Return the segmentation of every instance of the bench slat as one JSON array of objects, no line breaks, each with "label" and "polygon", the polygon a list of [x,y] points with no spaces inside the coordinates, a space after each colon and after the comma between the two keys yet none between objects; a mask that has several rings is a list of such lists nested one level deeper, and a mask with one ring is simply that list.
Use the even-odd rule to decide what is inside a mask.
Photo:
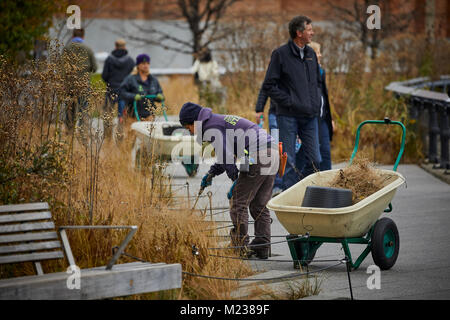
[{"label": "bench slat", "polygon": [[64,258],[64,255],[62,251],[54,251],[50,252],[45,252],[28,254],[14,255],[10,255],[0,256],[0,264],[13,263],[32,261],[38,261],[56,259]]},{"label": "bench slat", "polygon": [[0,236],[0,244],[3,243],[23,242],[27,241],[40,240],[45,240],[58,239],[58,234],[55,232],[35,232],[33,233],[16,234],[14,235]]},{"label": "bench slat", "polygon": [[25,213],[19,214],[8,214],[0,215],[0,223],[20,222],[27,221],[42,220],[47,219],[51,219],[51,212],[47,211],[42,212]]},{"label": "bench slat", "polygon": [[13,205],[6,205],[0,206],[0,213],[11,212],[20,212],[24,211],[41,210],[49,210],[49,206],[48,203],[44,202],[40,202],[36,203],[21,204]]},{"label": "bench slat", "polygon": [[18,245],[0,246],[0,254],[9,253],[25,252],[30,251],[46,250],[49,249],[61,248],[61,243],[58,241],[50,241],[46,242],[39,242],[27,244]]},{"label": "bench slat", "polygon": [[104,269],[81,269],[80,289],[69,289],[67,285],[69,274],[65,272],[47,274],[40,276],[29,276],[25,277],[0,280],[0,300],[4,299],[13,300],[22,299],[20,300],[33,299],[46,300],[55,299],[59,300],[70,299],[102,299],[171,289],[181,288],[182,280],[181,264],[160,264],[156,265],[148,264],[137,265],[133,263],[121,265],[121,269],[109,271]]},{"label": "bench slat", "polygon": [[53,222],[43,222],[41,223],[26,223],[20,224],[6,225],[0,226],[0,234],[9,233],[38,230],[54,229],[55,227]]}]

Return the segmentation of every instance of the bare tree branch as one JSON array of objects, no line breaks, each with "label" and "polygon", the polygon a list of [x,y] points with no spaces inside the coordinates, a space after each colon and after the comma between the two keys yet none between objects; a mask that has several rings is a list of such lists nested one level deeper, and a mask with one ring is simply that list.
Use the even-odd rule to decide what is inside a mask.
[{"label": "bare tree branch", "polygon": [[[154,14],[162,19],[159,22],[185,31],[187,26],[191,34],[191,39],[188,40],[160,27],[150,26],[143,26],[132,23],[136,31],[125,35],[136,42],[142,42],[148,44],[156,45],[166,49],[191,54],[196,53],[215,42],[222,40],[226,37],[229,30],[221,21],[229,7],[242,0],[177,0],[173,1],[165,1],[165,7],[160,9]],[[135,35],[138,32],[143,32],[154,35],[151,39],[146,39]],[[123,34],[125,33],[116,30],[115,33]],[[175,44],[182,45],[182,49]]]}]

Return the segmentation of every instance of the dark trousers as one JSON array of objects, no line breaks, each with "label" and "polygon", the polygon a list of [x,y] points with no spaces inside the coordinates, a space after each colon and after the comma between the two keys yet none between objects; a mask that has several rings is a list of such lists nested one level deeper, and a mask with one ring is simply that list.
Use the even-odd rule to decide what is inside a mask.
[{"label": "dark trousers", "polygon": [[[234,188],[230,213],[231,219],[233,222],[234,228],[231,233],[232,237],[232,242],[234,246],[246,246],[249,244],[248,229],[248,209],[254,221],[255,237],[251,244],[259,244],[270,243],[271,225],[270,211],[267,209],[266,205],[271,198],[272,190],[276,174],[267,175],[261,174],[261,164],[252,164],[248,173],[240,172],[237,182]],[[258,246],[253,250],[268,248],[268,246]]]},{"label": "dark trousers", "polygon": [[[320,171],[331,170],[332,166],[331,158],[331,154],[330,135],[328,125],[324,118],[319,118],[319,146],[321,157],[320,167]],[[305,149],[301,148],[297,154],[297,166],[300,171],[303,169],[307,162],[304,150]]]},{"label": "dark trousers", "polygon": [[[283,151],[287,152],[288,160],[283,178],[283,191],[289,188],[305,177],[319,170],[321,159],[319,144],[319,139],[318,118],[297,118],[288,116],[278,115],[277,118],[277,122],[279,129],[279,137],[281,142],[283,142]],[[300,148],[304,150],[306,162],[303,168],[298,168],[297,158],[295,150],[297,135],[300,137],[302,144]]]}]

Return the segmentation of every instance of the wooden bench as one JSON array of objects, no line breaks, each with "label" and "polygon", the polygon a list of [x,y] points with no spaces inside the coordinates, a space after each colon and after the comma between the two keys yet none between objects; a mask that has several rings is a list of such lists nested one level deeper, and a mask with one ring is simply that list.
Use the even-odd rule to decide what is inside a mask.
[{"label": "wooden bench", "polygon": [[[4,279],[0,279],[0,299],[40,299],[44,300],[61,299],[100,299],[173,289],[181,287],[181,264],[149,263],[138,262],[119,264],[115,263],[137,230],[137,226],[65,226],[59,228],[59,237],[57,232],[47,203],[32,203],[26,204],[0,206],[0,264],[12,264],[33,261],[37,275]],[[77,269],[71,250],[66,231],[73,229],[129,229],[128,234],[106,266],[88,269]],[[55,259],[62,259],[67,258],[70,266],[67,272],[44,274],[40,261]]]}]

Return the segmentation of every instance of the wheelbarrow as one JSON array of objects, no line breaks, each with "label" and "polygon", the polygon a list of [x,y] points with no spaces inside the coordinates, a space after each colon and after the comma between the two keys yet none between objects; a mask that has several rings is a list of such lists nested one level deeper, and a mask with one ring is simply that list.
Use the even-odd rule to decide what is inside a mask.
[{"label": "wheelbarrow", "polygon": [[[140,121],[137,111],[136,102],[134,102],[134,112],[138,121],[131,124],[131,129],[135,131],[136,135],[135,143],[132,152],[132,165],[140,168],[140,160],[143,154],[150,153],[159,160],[164,161],[180,161],[189,177],[196,176],[199,165],[199,156],[206,154],[206,150],[202,154],[202,146],[196,141],[196,137],[189,134],[188,130],[184,129],[179,122],[173,121],[168,121],[167,115],[165,111],[164,101],[161,101],[165,121]],[[154,99],[157,95],[148,95],[144,98]]]},{"label": "wheelbarrow", "polygon": [[[325,243],[341,243],[349,266],[355,271],[370,252],[375,263],[382,270],[390,269],[396,262],[399,252],[399,236],[397,227],[393,220],[387,217],[379,218],[383,212],[392,212],[392,201],[398,187],[404,183],[404,177],[396,171],[404,150],[406,129],[402,123],[397,121],[385,120],[368,120],[361,123],[358,127],[356,133],[356,143],[350,159],[351,164],[358,149],[361,128],[367,124],[399,125],[402,129],[402,134],[400,150],[392,170],[377,169],[383,178],[384,182],[381,189],[355,204],[349,206],[336,208],[301,207],[307,186],[321,186],[328,185],[338,173],[340,169],[317,172],[307,177],[269,201],[267,207],[275,212],[279,221],[290,234],[286,237],[295,268],[308,265],[313,259],[318,248]],[[361,244],[367,246],[354,263],[349,248],[349,244]]]}]

